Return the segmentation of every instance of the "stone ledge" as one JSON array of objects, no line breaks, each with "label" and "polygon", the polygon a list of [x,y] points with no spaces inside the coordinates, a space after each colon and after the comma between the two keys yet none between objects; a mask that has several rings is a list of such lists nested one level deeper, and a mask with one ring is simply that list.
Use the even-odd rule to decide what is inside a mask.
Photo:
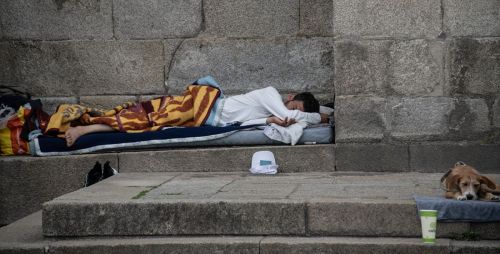
[{"label": "stone ledge", "polygon": [[[278,170],[283,173],[321,171],[328,172],[341,171],[374,172],[378,171],[391,172],[433,172],[442,174],[457,161],[463,161],[475,167],[482,173],[498,173],[500,162],[498,155],[500,151],[500,145],[462,144],[454,143],[394,144],[372,143],[341,143],[334,145],[286,146],[223,148],[214,148],[192,149],[174,149],[158,151],[94,154],[59,157],[0,157],[0,190],[3,195],[0,199],[0,210],[2,215],[0,225],[8,224],[28,214],[41,208],[41,204],[58,196],[77,189],[83,186],[85,174],[91,169],[95,161],[111,161],[111,165],[123,172],[201,171],[247,172],[250,167],[253,152],[264,149],[273,151],[280,166]],[[223,155],[228,158],[238,158],[222,161],[218,155]]]},{"label": "stone ledge", "polygon": [[219,171],[227,172],[234,171],[248,172],[251,166],[251,161],[253,153],[264,150],[268,150],[274,153],[276,161],[279,166],[278,171],[286,173],[297,172],[320,171],[334,171],[335,166],[334,145],[330,144],[328,145],[308,145],[286,146],[262,146],[240,147],[203,148],[193,149],[173,149],[157,151],[131,152],[119,153],[120,167],[120,172],[171,172],[202,171],[206,172]]},{"label": "stone ledge", "polygon": [[410,167],[412,171],[429,172],[439,172],[444,173],[458,161],[462,161],[476,168],[481,173],[500,173],[500,144],[437,144],[428,143],[430,144],[413,144],[409,145],[410,161]]},{"label": "stone ledge", "polygon": [[[97,160],[101,162],[110,161],[111,165],[122,172],[186,171],[225,171],[248,172],[251,165],[251,159],[254,152],[262,150],[269,150],[273,152],[278,163],[280,172],[334,171],[335,166],[334,151],[334,144],[329,145],[271,146],[261,146],[229,148],[167,149],[169,150],[116,153],[89,154],[69,156],[37,157],[24,156],[0,157],[0,188],[2,195],[0,199],[0,225],[6,225],[41,208],[42,203],[74,190],[83,187],[85,176]],[[229,158],[224,161],[220,158]]]},{"label": "stone ledge", "polygon": [[335,145],[335,158],[337,171],[356,171],[375,172],[379,171],[390,172],[415,172],[444,173],[458,161],[462,161],[473,166],[481,173],[499,173],[500,167],[500,144],[455,143],[435,142],[415,144],[360,143],[339,143]]},{"label": "stone ledge", "polygon": [[337,143],[335,148],[336,156],[336,171],[359,171],[378,172],[382,171],[387,172],[410,172],[408,146],[403,144],[396,145],[380,143]]},{"label": "stone ledge", "polygon": [[86,174],[93,166],[96,161],[103,163],[109,160],[113,166],[118,165],[118,159],[116,154],[91,154],[89,155],[58,157],[29,157],[25,156],[13,157],[4,157],[0,158],[0,196],[0,225],[8,224],[40,209],[43,202],[49,201],[59,196],[78,189],[84,186],[85,178]]},{"label": "stone ledge", "polygon": [[[123,173],[90,187],[60,197],[44,204],[43,219],[43,233],[47,236],[107,236],[120,235],[124,236],[143,235],[269,235],[324,236],[414,237],[420,237],[420,225],[413,195],[443,195],[438,182],[442,174],[416,173],[368,173],[342,172],[334,173],[308,172],[306,173],[280,174],[273,176],[263,176],[235,173]],[[480,237],[498,239],[498,235],[484,233],[499,223],[438,223],[437,237],[454,237],[472,229],[483,232]],[[500,174],[489,176],[498,181]]]},{"label": "stone ledge", "polygon": [[436,245],[427,245],[422,243],[420,238],[401,238],[343,237],[294,237],[250,236],[240,237],[231,236],[181,237],[120,237],[69,239],[43,238],[41,232],[41,212],[38,212],[0,229],[0,253],[32,253],[43,254],[48,252],[53,253],[90,253],[103,254],[115,251],[121,253],[158,252],[201,253],[223,251],[228,254],[235,253],[282,253],[286,254],[307,253],[355,253],[362,252],[371,253],[378,249],[382,253],[392,252],[397,253],[413,253],[408,251],[413,250],[417,253],[448,253],[452,254],[465,253],[478,253],[491,254],[500,252],[500,243],[496,241],[483,241],[468,242],[451,240],[439,237]]}]

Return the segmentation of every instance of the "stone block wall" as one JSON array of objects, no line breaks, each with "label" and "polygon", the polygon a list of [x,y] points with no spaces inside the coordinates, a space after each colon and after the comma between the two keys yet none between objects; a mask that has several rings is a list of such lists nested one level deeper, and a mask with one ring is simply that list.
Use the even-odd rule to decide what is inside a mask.
[{"label": "stone block wall", "polygon": [[5,0],[0,3],[0,83],[23,88],[44,101],[48,111],[52,111],[59,102],[77,102],[95,106],[109,106],[129,100],[135,100],[163,94],[177,94],[182,92],[185,86],[199,77],[209,74],[216,78],[228,94],[236,94],[271,85],[279,89],[283,93],[295,91],[311,91],[324,101],[334,101],[334,40],[331,29],[333,22],[332,1],[266,0],[187,0],[183,1],[167,0],[130,1],[126,0],[43,0],[39,1],[23,0]]},{"label": "stone block wall", "polygon": [[357,143],[408,144],[422,142],[450,142],[500,143],[500,0],[231,0],[140,0],[2,0],[0,6],[0,84],[22,87],[44,100],[50,112],[59,102],[75,102],[107,107],[127,101],[164,94],[179,94],[188,83],[208,73],[216,78],[228,94],[236,94],[271,85],[283,93],[294,91],[311,91],[324,102],[336,101],[336,143]]},{"label": "stone block wall", "polygon": [[401,144],[428,142],[469,142],[481,144],[500,143],[500,131],[498,124],[500,89],[500,0],[467,1],[463,0],[424,1],[360,0],[334,1],[333,21],[335,45],[334,53],[335,67],[334,83],[336,95],[337,123],[336,142],[341,143],[378,143]]}]

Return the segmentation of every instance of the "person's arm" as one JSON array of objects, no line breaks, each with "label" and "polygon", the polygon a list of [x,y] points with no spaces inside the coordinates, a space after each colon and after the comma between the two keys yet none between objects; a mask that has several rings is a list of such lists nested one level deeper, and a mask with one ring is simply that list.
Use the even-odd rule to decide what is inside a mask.
[{"label": "person's arm", "polygon": [[329,123],[329,115],[324,113],[320,113],[321,121],[321,123]]},{"label": "person's arm", "polygon": [[321,117],[319,113],[309,113],[303,112],[299,110],[291,110],[287,109],[283,102],[281,97],[277,90],[273,87],[269,87],[262,90],[262,93],[256,98],[262,106],[264,106],[272,115],[277,117],[282,120],[289,119],[293,119],[298,122],[305,122],[308,124],[317,124],[321,122]]},{"label": "person's arm", "polygon": [[283,120],[275,116],[271,116],[266,118],[255,119],[243,122],[241,125],[242,126],[253,125],[265,125],[274,123],[281,126],[287,127],[297,122],[293,119],[290,119],[286,118]]},{"label": "person's arm", "polygon": [[241,126],[254,125],[266,125],[267,123],[267,118],[258,118],[260,119],[255,119],[246,121],[241,124]]}]

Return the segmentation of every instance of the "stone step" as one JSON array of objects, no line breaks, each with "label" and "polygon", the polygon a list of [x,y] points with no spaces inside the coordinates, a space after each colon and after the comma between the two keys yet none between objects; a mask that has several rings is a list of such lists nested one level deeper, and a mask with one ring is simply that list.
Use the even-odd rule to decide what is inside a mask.
[{"label": "stone step", "polygon": [[[257,176],[244,173],[122,173],[90,187],[62,196],[43,205],[43,235],[48,236],[106,236],[217,235],[338,236],[381,237],[420,237],[420,225],[415,204],[412,198],[413,194],[424,195],[441,195],[439,180],[442,174],[418,173],[399,173],[315,172],[287,174],[283,173],[272,176]],[[451,237],[472,230],[479,233],[485,239],[500,239],[499,223],[438,223],[438,237]],[[500,175],[489,175],[498,181]]]},{"label": "stone step", "polygon": [[[383,172],[413,172],[444,173],[458,160],[474,166],[482,173],[498,173],[498,165],[500,165],[500,145],[462,144],[453,144],[434,142],[418,144],[391,144],[369,143],[287,146],[270,146],[199,148],[183,148],[148,151],[136,151],[66,156],[42,157],[19,156],[7,157],[0,157],[0,214],[0,226],[8,224],[40,209],[42,203],[82,187],[86,173],[91,169],[96,161],[110,161],[112,166],[122,172],[167,172],[171,171],[202,172],[217,171],[230,172],[247,172],[250,166],[251,155],[256,151],[269,150],[273,152],[279,165],[279,171],[284,173],[319,171],[330,172],[334,171]],[[49,185],[53,188],[45,188]]]},{"label": "stone step", "polygon": [[210,172],[247,172],[251,165],[252,156],[255,152],[266,150],[273,152],[280,171],[288,173],[299,172],[322,171],[335,171],[334,144],[319,144],[317,145],[274,146],[221,147],[188,149],[174,149],[154,151],[132,152],[119,153],[118,157],[120,164],[120,172],[191,172],[195,171]]},{"label": "stone step", "polygon": [[121,237],[93,237],[71,238],[47,238],[42,236],[41,212],[38,212],[0,229],[0,253],[6,254],[21,253],[65,253],[69,254],[84,253],[92,253],[96,254],[107,253],[221,253],[229,254],[236,253],[258,254],[273,253],[295,254],[300,253],[403,253],[407,254],[434,253],[474,253],[491,254],[500,252],[500,241],[483,240],[472,242],[458,241],[445,238],[438,238],[437,243],[432,245],[422,243],[421,238],[381,237],[304,237],[286,236],[282,237],[270,236],[221,236],[153,237],[149,236]]},{"label": "stone step", "polygon": [[16,156],[8,157],[0,157],[0,188],[2,195],[0,195],[0,226],[5,225],[41,209],[41,204],[59,196],[78,189],[84,186],[85,176],[97,160],[101,162],[110,161],[112,166],[122,172],[141,172],[182,171],[191,172],[202,171],[247,172],[251,165],[251,159],[254,152],[262,150],[268,150],[273,152],[281,172],[335,171],[334,144],[327,145],[268,146],[173,149],[162,150],[93,154],[45,157]]}]

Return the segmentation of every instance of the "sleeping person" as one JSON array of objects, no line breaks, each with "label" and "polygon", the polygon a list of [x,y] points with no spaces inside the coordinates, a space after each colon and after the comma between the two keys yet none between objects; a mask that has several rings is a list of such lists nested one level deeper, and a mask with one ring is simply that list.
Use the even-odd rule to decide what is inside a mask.
[{"label": "sleeping person", "polygon": [[58,135],[65,138],[68,147],[72,146],[80,136],[91,133],[116,131],[127,132],[134,132],[155,131],[167,126],[199,126],[203,125],[224,126],[233,124],[250,125],[258,124],[262,125],[269,124],[285,127],[293,125],[302,130],[306,125],[329,121],[326,115],[319,115],[319,103],[311,93],[306,92],[288,96],[285,103],[275,87],[267,87],[236,96],[224,97],[217,83],[209,76],[198,80],[187,88],[182,96],[166,96],[148,101],[120,106],[109,111],[105,111],[89,108],[79,105],[60,105],[57,110],[51,117],[45,133]]}]

